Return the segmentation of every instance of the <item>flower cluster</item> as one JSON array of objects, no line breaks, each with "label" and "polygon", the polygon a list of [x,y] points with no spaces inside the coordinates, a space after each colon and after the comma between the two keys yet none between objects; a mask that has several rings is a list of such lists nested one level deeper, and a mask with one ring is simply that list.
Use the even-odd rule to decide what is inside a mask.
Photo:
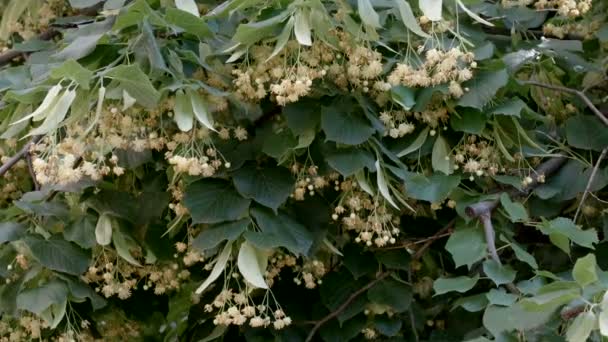
[{"label": "flower cluster", "polygon": [[380,113],[380,119],[384,124],[388,128],[385,134],[393,138],[399,138],[411,133],[415,130],[415,126],[406,120],[408,113],[402,110],[392,110],[390,111],[384,111]]},{"label": "flower cluster", "polygon": [[269,290],[267,293],[263,304],[256,305],[253,300],[246,291],[235,293],[230,289],[223,289],[215,298],[211,304],[204,305],[204,310],[207,312],[219,311],[212,322],[216,325],[222,325],[226,326],[231,325],[241,326],[247,324],[254,328],[261,327],[265,328],[271,326],[275,329],[280,330],[290,325],[292,321],[275,302],[276,309],[272,310],[269,305],[270,300],[268,296]]},{"label": "flower cluster", "polygon": [[560,24],[548,23],[543,26],[543,34],[547,36],[552,36],[557,38],[562,39],[570,35],[578,37],[581,37],[585,40],[589,40],[594,39],[597,31],[601,28],[602,22],[597,20],[584,20],[586,21],[574,22],[562,23]]},{"label": "flower cluster", "polygon": [[338,179],[340,175],[334,172],[328,175],[318,175],[318,167],[314,165],[307,167],[303,167],[298,163],[293,163],[290,168],[297,178],[295,188],[290,197],[297,201],[301,201],[304,200],[306,195],[313,196],[318,192],[326,188],[332,183],[339,184]]},{"label": "flower cluster", "polygon": [[434,48],[426,51],[424,61],[419,66],[415,66],[405,63],[398,63],[392,72],[388,75],[387,80],[392,86],[401,85],[409,87],[429,87],[449,83],[449,91],[452,96],[457,98],[463,95],[466,90],[462,88],[461,84],[466,81],[472,78],[473,74],[472,70],[477,66],[472,52],[463,52],[460,48],[455,48],[445,51]]},{"label": "flower cluster", "polygon": [[356,182],[349,180],[345,180],[340,186],[343,193],[340,199],[340,203],[335,207],[332,219],[341,222],[346,231],[354,231],[356,234],[355,242],[370,246],[374,245],[378,247],[383,247],[389,244],[395,244],[400,231],[399,227],[400,219],[398,215],[393,215],[383,198],[377,196],[373,197],[365,191],[360,190]]},{"label": "flower cluster", "polygon": [[463,143],[456,147],[454,154],[455,168],[458,169],[462,167],[463,171],[470,174],[470,178],[481,177],[487,175],[495,175],[500,172],[504,172],[504,167],[501,166],[501,154],[489,141],[478,138],[476,135],[469,135],[464,139]]}]

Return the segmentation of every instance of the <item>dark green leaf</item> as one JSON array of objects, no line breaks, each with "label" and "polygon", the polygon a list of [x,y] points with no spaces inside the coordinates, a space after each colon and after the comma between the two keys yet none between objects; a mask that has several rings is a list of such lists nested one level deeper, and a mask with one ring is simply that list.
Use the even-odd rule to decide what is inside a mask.
[{"label": "dark green leaf", "polygon": [[470,268],[472,264],[483,258],[487,253],[485,240],[481,228],[467,228],[465,229],[458,229],[451,235],[447,242],[445,247],[451,254],[457,267],[464,265],[466,265]]},{"label": "dark green leaf", "polygon": [[312,245],[313,237],[311,233],[302,225],[284,213],[280,212],[277,216],[270,210],[258,207],[251,208],[251,215],[256,221],[263,234],[269,234],[277,239],[274,244],[285,247],[293,253],[301,255],[307,255]]},{"label": "dark green leaf", "polygon": [[450,115],[450,126],[456,131],[474,134],[480,134],[484,129],[486,124],[487,118],[481,111],[468,107],[464,107],[457,110],[457,115],[455,114]]},{"label": "dark green leaf", "polygon": [[434,290],[436,295],[440,295],[449,292],[454,291],[462,293],[466,292],[474,287],[478,280],[480,276],[476,276],[472,278],[464,276],[458,276],[460,277],[448,278],[440,278],[436,279],[433,285]]},{"label": "dark green leaf", "polygon": [[472,107],[481,110],[495,95],[498,90],[507,84],[509,76],[505,68],[497,71],[489,71],[481,72],[478,74],[471,80],[465,83],[465,86],[469,88],[469,91],[464,94],[459,100],[458,105],[465,107]]},{"label": "dark green leaf", "polygon": [[0,245],[6,242],[10,242],[21,238],[26,232],[26,228],[23,224],[15,222],[0,222]]},{"label": "dark green leaf", "polygon": [[386,305],[391,307],[398,312],[402,312],[406,310],[410,307],[412,299],[412,292],[411,287],[394,279],[388,278],[382,280],[368,290],[367,295],[368,299],[374,303],[382,305]]},{"label": "dark green leaf", "polygon": [[340,107],[338,102],[331,106],[323,106],[321,112],[321,125],[326,135],[327,140],[349,145],[356,145],[364,142],[371,137],[375,130],[369,123],[360,113],[353,111],[345,111],[349,108]]},{"label": "dark green leaf", "polygon": [[294,181],[291,174],[287,169],[280,167],[268,167],[260,168],[253,164],[249,164],[236,171],[233,175],[233,181],[236,188],[240,194],[270,208],[276,212],[279,206],[284,203],[292,192],[294,187]]},{"label": "dark green leaf", "polygon": [[507,213],[509,217],[512,222],[523,221],[528,221],[528,215],[525,207],[521,203],[517,202],[513,202],[506,193],[502,193],[500,199],[501,204]]},{"label": "dark green leaf", "polygon": [[312,101],[310,100],[304,99],[297,102],[286,105],[283,109],[283,114],[287,121],[287,125],[295,135],[300,135],[310,131],[316,132],[321,120],[321,109],[317,100]]},{"label": "dark green leaf", "polygon": [[589,150],[602,151],[608,144],[608,131],[603,123],[595,116],[580,116],[573,116],[566,121],[565,126],[568,143],[574,147]]},{"label": "dark green leaf", "polygon": [[368,168],[370,170],[374,170],[374,166],[375,160],[371,152],[360,148],[353,148],[351,149],[339,149],[329,154],[326,158],[329,165],[345,177],[351,176],[364,168]]},{"label": "dark green leaf", "polygon": [[73,242],[77,244],[81,247],[87,249],[94,247],[96,244],[95,230],[96,226],[96,222],[95,218],[91,215],[86,215],[73,222],[66,227],[63,232],[63,235],[66,240]]},{"label": "dark green leaf", "polygon": [[415,199],[427,201],[434,203],[438,203],[444,200],[460,183],[460,176],[450,176],[439,174],[434,174],[426,178],[423,174],[407,172],[405,179],[405,189],[408,196]]},{"label": "dark green leaf", "polygon": [[231,183],[227,181],[216,179],[204,179],[189,185],[186,189],[184,196],[184,204],[188,209],[192,217],[193,223],[216,223],[224,221],[230,221],[239,219],[244,215],[250,204],[250,200],[244,198],[236,191]]},{"label": "dark green leaf", "polygon": [[188,33],[195,35],[201,39],[210,37],[212,34],[207,24],[203,19],[199,18],[192,14],[178,9],[172,8],[167,8],[165,18],[168,23],[178,27]]},{"label": "dark green leaf", "polygon": [[512,269],[509,265],[502,265],[494,260],[486,260],[483,264],[483,268],[484,272],[496,285],[500,285],[509,283],[513,282],[516,276],[516,271]]},{"label": "dark green leaf", "polygon": [[226,240],[235,240],[246,230],[250,223],[250,219],[243,219],[235,222],[228,222],[212,226],[203,230],[192,242],[193,247],[202,251],[208,250],[217,247],[222,242]]},{"label": "dark green leaf", "polygon": [[44,266],[50,269],[74,275],[79,275],[86,271],[89,265],[91,254],[71,242],[66,241],[61,238],[54,236],[47,240],[35,235],[30,235],[23,239],[35,258]]}]

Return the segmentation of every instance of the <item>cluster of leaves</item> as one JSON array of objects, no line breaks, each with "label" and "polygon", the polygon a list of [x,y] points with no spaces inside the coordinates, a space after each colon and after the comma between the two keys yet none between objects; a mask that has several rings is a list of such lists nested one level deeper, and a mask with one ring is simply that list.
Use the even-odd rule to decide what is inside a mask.
[{"label": "cluster of leaves", "polygon": [[[608,4],[584,1],[348,0],[231,0],[221,3],[209,0],[76,0],[64,1],[8,0],[0,4],[0,97],[0,175],[0,340],[235,340],[344,341],[364,339],[422,341],[601,341],[608,333],[608,246],[608,200],[603,195],[608,182],[606,108],[602,107],[608,97]],[[434,54],[452,62],[448,68]]]}]

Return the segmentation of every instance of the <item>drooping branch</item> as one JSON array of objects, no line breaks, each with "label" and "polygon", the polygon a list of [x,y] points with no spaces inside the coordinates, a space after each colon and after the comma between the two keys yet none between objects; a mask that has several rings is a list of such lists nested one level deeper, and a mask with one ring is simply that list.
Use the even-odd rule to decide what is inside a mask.
[{"label": "drooping branch", "polygon": [[13,156],[4,164],[0,168],[0,177],[1,177],[20,160],[29,154],[29,150],[32,145],[38,143],[43,136],[41,135],[36,135],[27,143],[22,147],[22,149]]},{"label": "drooping branch", "polygon": [[527,84],[557,91],[572,94],[578,96],[586,105],[604,124],[608,126],[608,118],[596,107],[585,93],[581,91],[574,89],[566,87],[549,84],[544,83],[535,81],[522,81],[523,84]]},{"label": "drooping branch", "polygon": [[387,272],[380,273],[376,278],[366,285],[358,290],[348,297],[346,301],[340,305],[337,309],[333,311],[320,320],[316,322],[312,329],[310,331],[305,341],[306,342],[312,341],[316,333],[321,326],[337,316],[342,312],[358,297],[370,289],[380,281],[390,275],[390,271],[385,271]]}]

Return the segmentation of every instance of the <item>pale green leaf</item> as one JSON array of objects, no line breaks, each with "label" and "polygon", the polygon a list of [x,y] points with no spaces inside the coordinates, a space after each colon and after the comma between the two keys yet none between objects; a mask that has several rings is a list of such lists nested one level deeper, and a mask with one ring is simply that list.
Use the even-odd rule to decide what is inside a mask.
[{"label": "pale green leaf", "polygon": [[178,90],[175,95],[174,115],[174,119],[179,129],[184,132],[187,132],[193,129],[193,124],[194,116],[190,99],[182,90]]},{"label": "pale green leaf", "polygon": [[574,266],[572,271],[572,275],[575,281],[583,288],[597,281],[598,277],[596,270],[597,265],[596,258],[594,254],[589,254],[584,257],[578,258]]},{"label": "pale green leaf", "polygon": [[197,17],[201,17],[200,16],[196,2],[193,0],[175,0],[175,4],[178,9],[184,11],[193,15]]},{"label": "pale green leaf", "polygon": [[155,89],[147,75],[135,64],[129,65],[120,65],[113,68],[104,75],[107,77],[116,80],[122,87],[142,105],[148,108],[155,108],[160,98],[160,93]]},{"label": "pale green leaf", "polygon": [[515,295],[507,292],[503,289],[491,289],[486,295],[487,298],[490,304],[495,305],[505,306],[509,306],[513,304],[519,298]]},{"label": "pale green leaf", "polygon": [[599,313],[598,319],[598,323],[601,336],[608,336],[608,312],[603,310]]},{"label": "pale green leaf", "polygon": [[501,204],[507,213],[509,217],[512,222],[526,221],[530,219],[529,218],[525,207],[521,203],[512,201],[507,194],[503,192],[500,197]]},{"label": "pale green leaf", "polygon": [[406,27],[412,32],[417,35],[424,38],[431,38],[431,36],[422,30],[414,14],[410,5],[407,1],[403,0],[395,0],[395,5],[400,15],[401,20]]},{"label": "pale green leaf", "polygon": [[451,156],[451,149],[446,140],[439,134],[433,146],[432,155],[432,166],[435,171],[439,171],[449,176],[454,170],[454,163]]},{"label": "pale green leaf", "polygon": [[69,79],[75,82],[83,89],[89,89],[89,83],[93,78],[93,72],[83,67],[83,66],[73,59],[69,59],[57,67],[53,68],[51,72],[50,77],[54,79]]},{"label": "pale green leaf", "polygon": [[593,311],[589,310],[577,316],[572,323],[568,328],[566,332],[566,340],[569,342],[586,342],[597,323],[597,318]]},{"label": "pale green leaf", "polygon": [[310,13],[304,9],[300,9],[295,13],[294,32],[296,38],[298,42],[302,45],[311,46],[312,44],[311,34],[310,19]]},{"label": "pale green leaf", "polygon": [[268,287],[264,278],[264,275],[268,261],[268,254],[258,249],[246,241],[241,244],[237,260],[237,264],[239,271],[246,281],[255,287],[260,288],[267,289]]},{"label": "pale green leaf", "polygon": [[420,9],[427,18],[432,21],[438,21],[442,20],[442,0],[419,0],[418,3]]},{"label": "pale green leaf", "polygon": [[196,36],[200,39],[212,36],[212,33],[207,24],[204,20],[190,13],[177,9],[171,8],[167,8],[165,18],[167,22],[185,31],[184,32],[192,34]]},{"label": "pale green leaf", "polygon": [[59,93],[63,88],[59,83],[50,88],[42,102],[35,111],[16,121],[11,124],[15,125],[33,118],[34,121],[38,121],[43,119],[48,115],[48,111],[53,109],[60,98]]},{"label": "pale green leaf", "polygon": [[95,231],[96,242],[100,245],[104,246],[109,245],[112,239],[112,224],[111,217],[106,214],[101,214],[98,219],[96,226]]},{"label": "pale green leaf", "polygon": [[377,28],[381,28],[379,17],[378,13],[374,9],[370,0],[357,0],[358,8],[358,12],[361,19],[363,23],[372,27]]},{"label": "pale green leaf", "polygon": [[198,121],[202,124],[208,129],[217,132],[217,130],[213,127],[214,125],[213,119],[207,108],[207,104],[202,96],[198,93],[192,90],[188,89],[187,93],[190,98],[192,107],[194,114]]},{"label": "pale green leaf", "polygon": [[41,125],[35,128],[28,133],[27,136],[38,135],[44,135],[54,130],[59,127],[59,126],[65,118],[76,96],[76,90],[66,90],[58,99],[52,108],[49,108],[47,112],[48,113],[45,119]]},{"label": "pale green leaf", "polygon": [[382,169],[380,166],[380,162],[378,159],[375,163],[376,172],[377,176],[377,182],[380,194],[384,197],[384,199],[388,201],[394,208],[399,209],[399,208],[395,203],[391,195]]},{"label": "pale green leaf", "polygon": [[265,60],[267,61],[271,59],[279,53],[285,47],[291,36],[292,30],[294,29],[295,19],[292,15],[289,19],[278,37],[273,51],[269,57]]}]

